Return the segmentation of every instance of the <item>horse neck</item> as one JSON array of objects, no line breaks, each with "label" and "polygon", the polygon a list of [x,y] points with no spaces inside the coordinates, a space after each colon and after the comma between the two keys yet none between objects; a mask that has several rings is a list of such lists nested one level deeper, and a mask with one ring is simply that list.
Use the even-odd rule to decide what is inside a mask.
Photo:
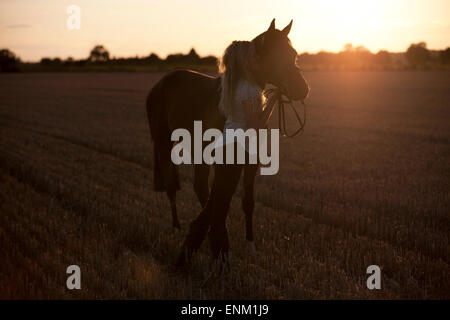
[{"label": "horse neck", "polygon": [[254,70],[247,70],[247,73],[246,78],[248,78],[247,82],[248,81],[253,84],[258,86],[261,90],[264,90],[266,83],[265,78],[263,74],[260,70],[261,69],[256,69]]}]

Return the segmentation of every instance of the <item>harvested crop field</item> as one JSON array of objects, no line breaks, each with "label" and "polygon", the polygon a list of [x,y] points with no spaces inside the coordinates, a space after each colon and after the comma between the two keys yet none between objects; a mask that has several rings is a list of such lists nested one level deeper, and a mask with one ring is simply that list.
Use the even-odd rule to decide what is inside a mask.
[{"label": "harvested crop field", "polygon": [[[222,277],[209,277],[211,268],[208,244],[204,244],[189,273],[180,273],[172,267],[189,223],[201,210],[192,187],[193,169],[187,165],[181,168],[182,189],[177,199],[182,231],[172,229],[169,203],[165,194],[153,192],[151,142],[145,107],[146,93],[162,75],[157,73],[49,73],[0,74],[0,298],[45,298],[234,299],[311,299],[450,298],[450,72],[309,72],[304,75],[313,89],[307,103],[307,123],[304,135],[280,140],[280,171],[276,176],[257,176],[254,220],[257,254],[249,255],[245,247],[244,215],[241,208],[240,189],[233,199],[228,220],[231,250],[230,271]],[[66,289],[66,267],[73,264],[81,267],[82,290]],[[382,290],[369,290],[366,286],[368,265],[381,266]]]}]

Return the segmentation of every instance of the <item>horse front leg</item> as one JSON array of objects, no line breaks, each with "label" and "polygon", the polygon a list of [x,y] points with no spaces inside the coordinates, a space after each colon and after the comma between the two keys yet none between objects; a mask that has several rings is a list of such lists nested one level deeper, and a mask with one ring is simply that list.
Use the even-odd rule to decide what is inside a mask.
[{"label": "horse front leg", "polygon": [[242,199],[242,207],[245,214],[246,235],[247,246],[250,253],[256,253],[254,241],[253,226],[253,214],[255,201],[254,200],[254,185],[255,177],[257,172],[258,166],[257,164],[249,164],[244,167],[244,179],[243,183],[244,191],[244,195]]}]

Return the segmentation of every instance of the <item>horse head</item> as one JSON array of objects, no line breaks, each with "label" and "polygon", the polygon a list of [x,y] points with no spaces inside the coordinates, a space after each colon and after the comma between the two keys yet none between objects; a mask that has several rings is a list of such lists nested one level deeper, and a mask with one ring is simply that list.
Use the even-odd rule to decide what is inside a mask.
[{"label": "horse head", "polygon": [[308,95],[310,89],[307,83],[296,64],[297,52],[293,47],[288,37],[292,24],[293,20],[282,30],[275,29],[275,19],[273,19],[268,29],[259,35],[251,41],[253,57],[249,63],[254,72],[261,82],[271,84],[277,87],[292,100],[304,100]]}]

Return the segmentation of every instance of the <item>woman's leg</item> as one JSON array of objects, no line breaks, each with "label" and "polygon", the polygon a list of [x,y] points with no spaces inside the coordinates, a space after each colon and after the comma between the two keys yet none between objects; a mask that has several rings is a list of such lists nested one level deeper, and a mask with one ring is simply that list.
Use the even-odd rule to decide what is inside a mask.
[{"label": "woman's leg", "polygon": [[210,221],[212,210],[212,192],[209,198],[202,210],[195,220],[192,221],[190,225],[189,230],[178,257],[177,260],[176,265],[180,267],[186,264],[190,259],[193,253],[199,249],[203,241],[210,226]]},{"label": "woman's leg", "polygon": [[227,255],[229,247],[226,225],[226,219],[232,197],[235,192],[243,168],[243,164],[224,164],[215,166],[215,177],[213,187],[211,194],[211,212],[210,223],[211,227],[209,235],[211,246],[212,254],[214,258]]},{"label": "woman's leg", "polygon": [[185,264],[186,260],[190,260],[192,253],[199,249],[211,225],[210,236],[211,246],[213,257],[217,258],[221,252],[228,252],[228,240],[226,228],[226,218],[230,202],[238,184],[243,165],[237,164],[215,164],[215,175],[213,184],[209,198],[205,206],[197,217],[190,225],[188,233],[177,260],[177,265],[181,266]]},{"label": "woman's leg", "polygon": [[244,165],[240,164],[215,164],[214,180],[208,201],[198,216],[191,224],[187,235],[176,264],[179,266],[185,265],[186,260],[190,260],[192,253],[199,249],[210,227],[211,227],[209,235],[213,257],[217,258],[222,253],[226,254],[228,251],[228,239],[226,227],[226,219],[231,199],[236,189]]},{"label": "woman's leg", "polygon": [[256,251],[255,250],[253,231],[253,214],[255,201],[254,200],[254,183],[258,168],[258,164],[247,164],[244,168],[243,181],[244,195],[242,199],[242,204],[243,210],[245,214],[246,224],[246,238],[248,245],[248,249],[252,252]]}]

